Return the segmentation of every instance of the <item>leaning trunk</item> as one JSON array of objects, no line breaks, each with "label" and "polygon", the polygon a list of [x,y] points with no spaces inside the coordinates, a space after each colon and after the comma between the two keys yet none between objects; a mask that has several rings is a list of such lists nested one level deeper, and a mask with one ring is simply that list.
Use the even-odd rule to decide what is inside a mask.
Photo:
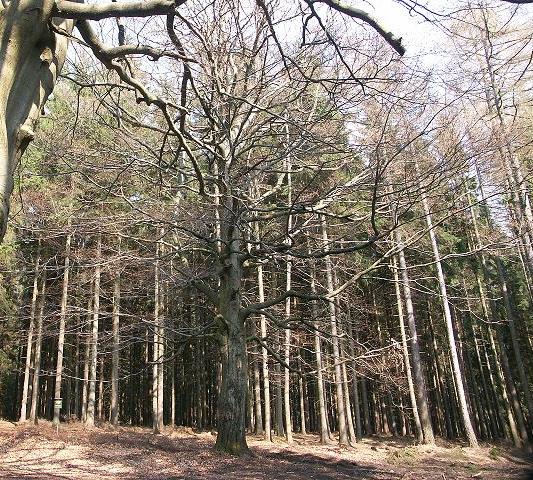
[{"label": "leaning trunk", "polygon": [[0,242],[5,234],[10,203],[9,199],[13,189],[13,171],[17,163],[34,136],[34,128],[46,99],[52,91],[58,74],[65,60],[69,34],[72,29],[73,21],[54,20],[54,26],[58,29],[65,31],[67,35],[54,34],[50,27],[51,17],[54,1],[50,0],[18,0],[0,4],[0,198]]}]

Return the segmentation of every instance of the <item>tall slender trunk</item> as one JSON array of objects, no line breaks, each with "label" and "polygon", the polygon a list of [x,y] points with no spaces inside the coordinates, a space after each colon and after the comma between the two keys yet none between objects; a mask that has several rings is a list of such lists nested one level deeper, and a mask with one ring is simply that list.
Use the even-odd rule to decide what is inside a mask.
[{"label": "tall slender trunk", "polygon": [[112,303],[112,357],[111,378],[110,421],[112,425],[117,425],[119,418],[119,368],[120,354],[119,350],[120,346],[120,297],[121,291],[120,280],[120,272],[116,272],[114,280],[114,285]]},{"label": "tall slender trunk", "polygon": [[253,386],[254,396],[255,416],[254,420],[255,420],[254,432],[258,435],[263,435],[263,421],[261,403],[261,387],[260,380],[259,361],[258,356],[254,356],[253,363]]},{"label": "tall slender trunk", "polygon": [[[163,424],[164,366],[163,362],[164,350],[163,312],[164,308],[164,304],[161,280],[160,275],[160,259],[162,247],[159,240],[156,244],[155,276],[154,287],[154,316],[153,339],[153,351],[152,400],[152,407],[153,429],[154,433],[160,433],[163,428]],[[165,232],[161,231],[161,235]]]},{"label": "tall slender trunk", "polygon": [[[304,435],[307,433],[306,422],[306,405],[305,400],[306,396],[305,391],[305,384],[304,379],[302,375],[300,375],[298,381],[299,400],[300,418],[300,433]],[[302,369],[302,364],[301,359],[302,358],[298,357],[298,367],[301,372]]]},{"label": "tall slender trunk", "polygon": [[87,406],[85,424],[89,427],[93,427],[95,423],[96,382],[97,378],[98,334],[99,325],[101,266],[102,254],[101,256],[102,237],[99,233],[97,241],[96,263],[94,281],[94,293],[92,309],[93,316],[92,321],[92,327],[90,341],[89,383],[88,387]]},{"label": "tall slender trunk", "polygon": [[37,333],[35,349],[33,382],[30,415],[30,421],[37,424],[38,418],[38,407],[39,393],[40,379],[41,361],[42,343],[43,321],[46,296],[46,269],[43,269],[41,284],[39,310],[37,314]]},{"label": "tall slender trunk", "polygon": [[70,265],[71,234],[69,233],[66,238],[64,267],[60,315],[60,323],[58,341],[55,383],[54,402],[54,407],[53,424],[58,426],[61,407],[60,398],[61,400],[61,390],[63,366],[63,356],[65,336],[66,320],[68,293]]},{"label": "tall slender trunk", "polygon": [[[284,369],[284,401],[285,423],[285,431],[287,443],[291,445],[293,441],[292,428],[290,386],[290,372],[289,368],[291,355],[291,331],[290,327],[291,313],[291,299],[290,297],[285,300],[285,320],[287,324],[285,331],[284,360],[285,364]],[[286,157],[287,185],[287,202],[290,208],[292,202],[292,177],[291,172],[292,164],[290,155]],[[291,288],[292,274],[292,261],[290,255],[286,256],[286,289],[288,292]],[[287,218],[287,233],[291,236],[292,226],[292,216],[290,213]],[[286,130],[287,144],[289,141],[289,132],[288,125],[285,125]],[[291,241],[289,236],[287,242]]]},{"label": "tall slender trunk", "polygon": [[353,378],[352,383],[354,410],[356,431],[356,436],[355,440],[358,442],[362,440],[363,433],[362,422],[359,399],[359,382],[357,372],[357,367],[354,343],[355,342],[352,324],[351,313],[349,306],[347,304],[348,320],[347,322],[349,339],[348,340],[349,352],[352,359]]},{"label": "tall slender trunk", "polygon": [[34,276],[30,314],[26,352],[25,368],[22,395],[20,414],[19,421],[22,422],[26,421],[28,405],[28,395],[30,383],[30,371],[32,355],[33,335],[34,326],[38,295],[39,289],[38,285],[40,261],[41,257],[41,240],[39,237],[37,253],[35,261]]},{"label": "tall slender trunk", "polygon": [[[314,327],[314,338],[315,358],[317,371],[317,375],[316,379],[317,383],[317,390],[319,409],[319,427],[320,443],[325,444],[330,442],[328,427],[324,386],[322,353],[320,329],[320,322],[318,316],[318,310],[316,300],[313,300],[311,304],[312,312],[312,319]],[[311,282],[310,287],[312,295],[316,295],[317,291],[316,286],[316,273],[315,262],[313,262],[311,268]]]},{"label": "tall slender trunk", "polygon": [[496,257],[495,261],[497,266],[498,276],[503,297],[506,313],[506,317],[511,337],[511,342],[516,364],[528,414],[529,422],[529,435],[533,440],[533,399],[531,390],[527,375],[525,370],[515,325],[515,316],[513,307],[509,293],[503,264],[500,258]]},{"label": "tall slender trunk", "polygon": [[[419,417],[425,443],[432,444],[435,442],[431,418],[429,411],[429,404],[426,383],[424,362],[421,357],[416,322],[413,305],[410,284],[403,246],[399,251],[398,256],[399,264],[401,273],[408,325],[410,334],[410,338],[411,352],[413,360],[412,364],[414,377],[415,389],[417,400]],[[402,245],[401,235],[398,229],[395,232],[396,243]]]},{"label": "tall slender trunk", "polygon": [[[287,443],[292,445],[293,441],[291,411],[290,386],[290,371],[288,367],[290,365],[291,351],[290,345],[291,339],[291,328],[285,328],[284,358],[285,366],[283,368],[284,375],[283,376],[284,381],[283,386],[284,407],[285,419],[285,432]],[[290,290],[291,286],[291,268],[292,264],[290,259],[288,257],[286,267],[286,291]],[[291,313],[291,299],[290,297],[286,299],[285,306],[285,320],[289,325]]]},{"label": "tall slender trunk", "polygon": [[[413,380],[411,370],[411,366],[405,330],[404,319],[403,305],[400,287],[396,257],[393,257],[392,264],[394,278],[396,299],[397,301],[398,315],[402,344],[402,349],[408,385],[409,393],[416,430],[417,438],[420,443],[424,442],[424,435],[418,409],[414,383]],[[418,344],[417,339],[414,343]],[[424,384],[423,388],[425,388],[425,380]]]},{"label": "tall slender trunk", "polygon": [[[262,345],[261,350],[262,369],[263,377],[264,409],[264,430],[265,440],[272,441],[272,436],[270,394],[270,377],[268,361],[268,350]],[[258,299],[260,303],[265,301],[264,287],[263,270],[262,265],[260,262],[257,267],[258,293]],[[267,337],[266,315],[260,314],[260,333],[262,341],[265,342]],[[259,239],[258,231],[256,231],[257,239]]]},{"label": "tall slender trunk", "polygon": [[[441,262],[439,249],[430,213],[429,205],[426,196],[422,194],[422,203],[430,238],[437,274],[438,283],[444,312],[444,316],[449,344],[453,375],[455,380],[461,416],[468,442],[473,447],[478,447],[478,441],[472,423],[460,366],[459,359],[454,331],[452,316],[449,304],[446,284]],[[419,166],[415,165],[417,173]]]},{"label": "tall slender trunk", "polygon": [[[334,367],[334,371],[336,391],[336,399],[338,419],[339,437],[339,444],[345,446],[349,444],[347,428],[346,415],[344,396],[343,382],[340,353],[335,303],[331,298],[329,302],[330,321]],[[327,288],[328,294],[334,291],[334,286],[331,259],[329,255],[326,258],[326,268]],[[321,223],[323,248],[326,253],[329,249],[329,242],[327,232],[327,227],[325,217],[321,215]]]}]

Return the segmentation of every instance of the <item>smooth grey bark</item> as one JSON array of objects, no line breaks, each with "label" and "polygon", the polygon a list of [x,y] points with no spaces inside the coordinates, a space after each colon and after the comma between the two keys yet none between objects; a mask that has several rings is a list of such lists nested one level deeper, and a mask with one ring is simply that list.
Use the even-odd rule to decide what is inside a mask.
[{"label": "smooth grey bark", "polygon": [[[53,33],[50,28],[52,12],[55,2],[51,0],[14,0],[0,4],[0,242],[5,234],[10,204],[10,198],[13,188],[13,172],[17,163],[34,136],[34,129],[43,105],[53,89],[57,77],[65,60],[68,41],[68,36]],[[73,26],[73,20],[61,20],[53,19],[55,27],[69,33]]]},{"label": "smooth grey bark", "polygon": [[93,427],[95,423],[96,393],[97,365],[98,355],[98,333],[99,325],[100,303],[101,262],[102,258],[101,250],[102,244],[101,234],[99,234],[97,241],[96,263],[95,267],[94,286],[92,313],[92,319],[90,343],[89,378],[88,385],[87,406],[85,424],[89,427]]},{"label": "smooth grey bark", "polygon": [[39,289],[38,284],[41,253],[41,241],[39,237],[37,254],[35,260],[34,275],[30,313],[26,351],[26,355],[24,377],[22,391],[22,397],[19,421],[22,422],[26,421],[27,416],[28,398],[30,379],[30,373],[32,357],[33,336],[35,317],[37,305],[37,301]]},{"label": "smooth grey bark", "polygon": [[55,383],[54,400],[54,407],[53,424],[58,425],[60,420],[59,418],[61,409],[61,405],[56,405],[55,400],[59,400],[61,396],[62,377],[63,367],[64,348],[66,320],[69,280],[70,266],[70,257],[71,241],[72,235],[68,233],[65,243],[65,254],[63,279],[60,314],[60,320],[58,340]]}]

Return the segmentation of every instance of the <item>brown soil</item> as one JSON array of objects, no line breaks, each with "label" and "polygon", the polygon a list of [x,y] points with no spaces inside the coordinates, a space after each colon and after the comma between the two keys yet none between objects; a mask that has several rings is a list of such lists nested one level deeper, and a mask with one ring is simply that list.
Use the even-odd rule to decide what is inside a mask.
[{"label": "brown soil", "polygon": [[516,451],[494,446],[485,446],[476,450],[462,447],[458,444],[441,444],[435,447],[413,446],[406,440],[373,437],[349,449],[341,449],[335,445],[321,446],[314,435],[296,436],[294,445],[289,447],[280,440],[269,444],[253,436],[248,439],[253,456],[238,458],[216,453],[213,448],[215,436],[210,433],[196,433],[189,429],[170,430],[161,435],[154,435],[147,429],[127,427],[112,428],[107,424],[89,431],[79,424],[62,425],[58,434],[49,422],[40,422],[38,426],[21,425],[0,421],[0,479],[134,479],[173,480],[220,479],[236,480],[357,479],[374,480],[395,479],[408,480],[429,479],[444,480],[476,478],[481,479],[526,479],[533,468],[531,460]]}]

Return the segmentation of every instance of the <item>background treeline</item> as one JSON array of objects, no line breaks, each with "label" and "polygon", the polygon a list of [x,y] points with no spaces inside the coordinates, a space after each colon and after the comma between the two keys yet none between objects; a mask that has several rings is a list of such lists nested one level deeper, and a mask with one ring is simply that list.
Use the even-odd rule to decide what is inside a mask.
[{"label": "background treeline", "polygon": [[312,31],[293,65],[287,65],[260,10],[242,11],[232,8],[206,7],[177,31],[194,62],[185,67],[170,59],[148,75],[147,62],[135,58],[127,66],[149,85],[182,107],[173,132],[159,109],[141,105],[115,75],[89,63],[79,45],[42,121],[37,137],[19,166],[11,227],[1,249],[0,414],[8,419],[36,421],[40,418],[152,426],[156,432],[171,424],[216,430],[223,421],[230,451],[245,449],[234,430],[242,417],[247,429],[270,440],[277,434],[291,442],[294,431],[319,433],[322,442],[354,443],[369,434],[413,435],[419,442],[432,443],[435,436],[476,441],[505,439],[525,447],[533,438],[533,309],[533,267],[531,41],[513,11],[476,5],[448,24],[456,33],[447,43],[448,49],[431,73],[417,60],[394,60],[378,38],[357,49],[336,31],[344,62],[335,62],[321,31]]}]

